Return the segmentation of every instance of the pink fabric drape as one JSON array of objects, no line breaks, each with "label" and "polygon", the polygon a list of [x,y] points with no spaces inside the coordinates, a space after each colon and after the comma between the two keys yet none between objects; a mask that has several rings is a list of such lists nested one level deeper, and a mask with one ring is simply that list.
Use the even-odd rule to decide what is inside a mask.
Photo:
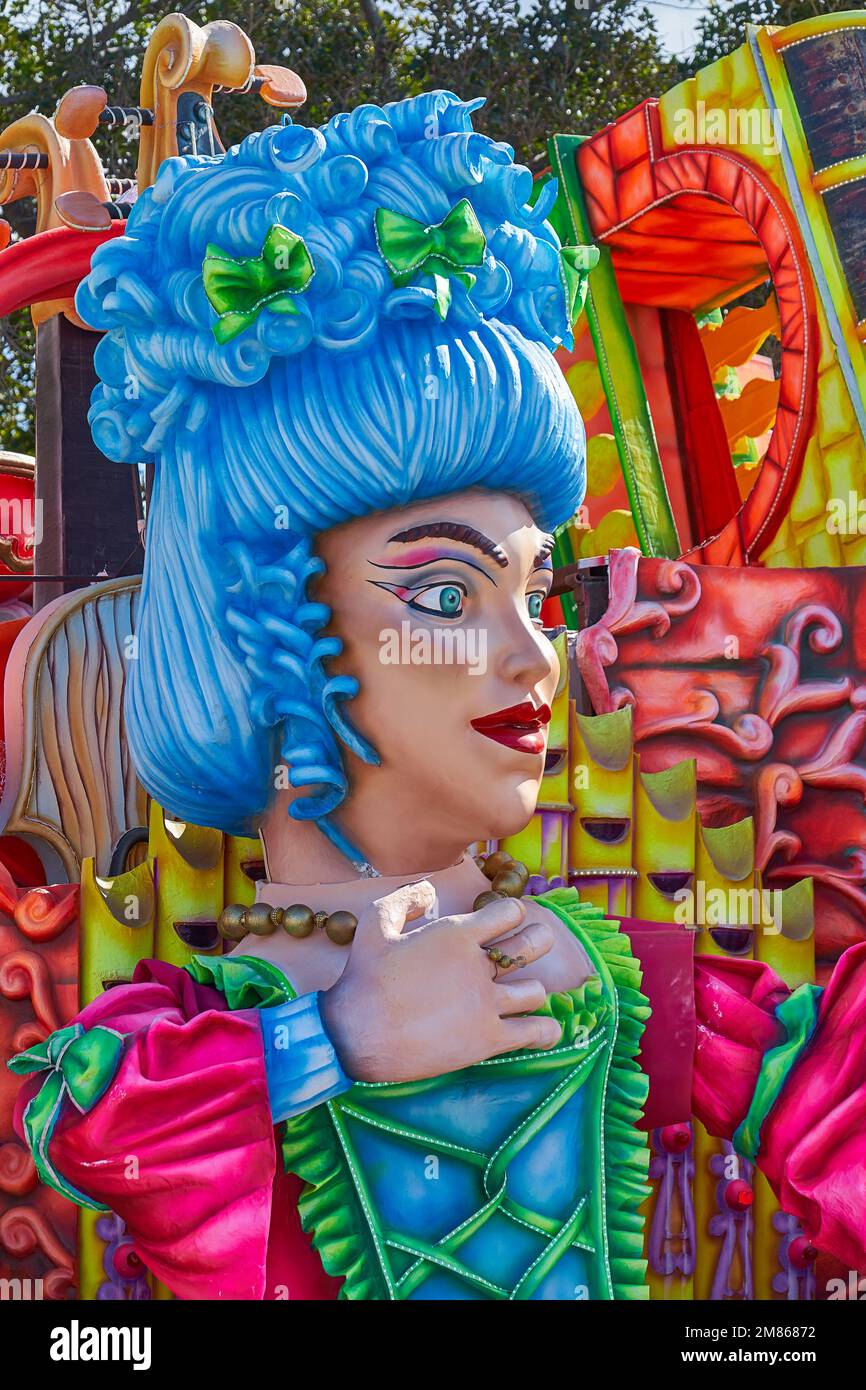
[{"label": "pink fabric drape", "polygon": [[[277,1164],[277,1140],[270,1115],[261,1032],[255,1009],[229,1011],[220,992],[194,983],[187,972],[155,960],[139,964],[132,985],[113,987],[82,1011],[78,1019],[86,1028],[102,1023],[129,1036],[113,1085],[89,1113],[81,1116],[69,1105],[49,1148],[54,1165],[81,1191],[122,1216],[143,1263],[179,1297],[205,1299],[319,1298],[336,1296],[337,1282],[328,1278],[300,1228],[296,1208],[299,1184]],[[16,1127],[21,1134],[21,1113],[43,1078],[36,1076],[23,1087],[16,1111]]]},{"label": "pink fabric drape", "polygon": [[[185,971],[152,960],[139,965],[133,984],[111,989],[78,1016],[86,1027],[101,1022],[131,1036],[111,1089],[86,1116],[68,1109],[50,1145],[53,1162],[73,1185],[122,1216],[144,1263],[179,1297],[204,1299],[335,1298],[339,1282],[326,1276],[297,1216],[298,1180],[282,1173],[269,1110],[261,1036],[255,1010],[229,1011],[220,993],[194,983]],[[866,948],[863,944],[843,955],[822,998],[816,1032],[763,1126],[758,1166],[767,1174],[785,1210],[798,1217],[814,1244],[856,1269],[866,1265]],[[748,1111],[764,1052],[781,1041],[784,1033],[773,1012],[789,991],[767,966],[750,961],[698,956],[695,962],[696,1045],[693,1096],[694,1112],[714,1135],[729,1139]],[[36,1076],[21,1089],[16,1126],[29,1096],[42,1079]]]}]

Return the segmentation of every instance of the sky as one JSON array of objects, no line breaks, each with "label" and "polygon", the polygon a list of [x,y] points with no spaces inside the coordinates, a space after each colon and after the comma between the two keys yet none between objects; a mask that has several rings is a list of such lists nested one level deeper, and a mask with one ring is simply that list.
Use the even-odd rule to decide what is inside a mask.
[{"label": "sky", "polygon": [[669,53],[677,53],[690,50],[694,47],[697,21],[701,13],[709,8],[708,0],[647,0],[647,6],[655,15],[662,40]]}]

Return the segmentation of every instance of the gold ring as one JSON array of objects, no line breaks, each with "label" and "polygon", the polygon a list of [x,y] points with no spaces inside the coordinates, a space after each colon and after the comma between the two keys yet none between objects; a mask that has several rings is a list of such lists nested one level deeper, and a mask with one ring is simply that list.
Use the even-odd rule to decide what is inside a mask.
[{"label": "gold ring", "polygon": [[495,967],[494,980],[498,978],[499,970],[506,970],[513,967],[520,968],[526,964],[525,957],[520,955],[514,958],[496,946],[485,948],[486,953]]}]

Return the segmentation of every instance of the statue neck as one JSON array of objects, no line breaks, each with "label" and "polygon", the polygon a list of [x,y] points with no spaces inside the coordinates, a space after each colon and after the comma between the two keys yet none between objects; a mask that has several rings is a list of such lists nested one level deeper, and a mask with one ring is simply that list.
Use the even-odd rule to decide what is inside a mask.
[{"label": "statue neck", "polygon": [[[267,881],[288,885],[346,884],[355,880],[373,882],[396,879],[399,884],[430,877],[432,873],[450,869],[458,865],[466,852],[466,845],[436,836],[428,840],[421,832],[417,816],[403,817],[399,828],[394,824],[382,825],[380,817],[360,817],[360,824],[375,824],[376,834],[367,836],[359,832],[348,812],[338,817],[341,828],[351,843],[355,843],[375,872],[372,876],[362,872],[327,838],[313,821],[295,821],[288,812],[293,794],[281,791],[263,816],[260,830]],[[385,889],[373,893],[372,897],[381,896]]]},{"label": "statue neck", "polygon": [[369,903],[408,883],[427,879],[433,886],[436,896],[430,918],[471,911],[473,902],[479,893],[489,888],[489,883],[471,856],[466,854],[455,864],[443,869],[365,878],[356,875],[345,877],[342,881],[322,880],[311,877],[304,882],[263,881],[257,887],[257,900],[279,907],[286,907],[299,902],[318,910],[327,911],[347,910],[358,916]]}]

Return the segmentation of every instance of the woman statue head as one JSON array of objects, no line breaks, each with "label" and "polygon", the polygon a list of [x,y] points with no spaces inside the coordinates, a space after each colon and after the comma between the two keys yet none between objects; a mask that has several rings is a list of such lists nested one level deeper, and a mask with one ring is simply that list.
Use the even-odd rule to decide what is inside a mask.
[{"label": "woman statue head", "polygon": [[130,213],[126,236],[101,246],[76,301],[80,314],[105,333],[95,356],[100,379],[89,414],[95,442],[113,460],[156,464],[137,645],[127,689],[126,728],[140,779],[154,798],[179,818],[248,834],[277,811],[286,825],[312,821],[349,857],[372,860],[409,829],[436,855],[457,843],[514,832],[531,816],[544,762],[543,710],[556,687],[556,659],[539,630],[539,606],[549,585],[549,532],[575,513],[584,492],[584,435],[581,419],[551,352],[570,337],[570,319],[589,259],[565,258],[547,220],[555,190],[549,184],[531,208],[532,179],[507,146],[472,131],[472,104],[440,91],[382,107],[363,106],[315,130],[288,123],[253,134],[222,157],[169,159]]}]

